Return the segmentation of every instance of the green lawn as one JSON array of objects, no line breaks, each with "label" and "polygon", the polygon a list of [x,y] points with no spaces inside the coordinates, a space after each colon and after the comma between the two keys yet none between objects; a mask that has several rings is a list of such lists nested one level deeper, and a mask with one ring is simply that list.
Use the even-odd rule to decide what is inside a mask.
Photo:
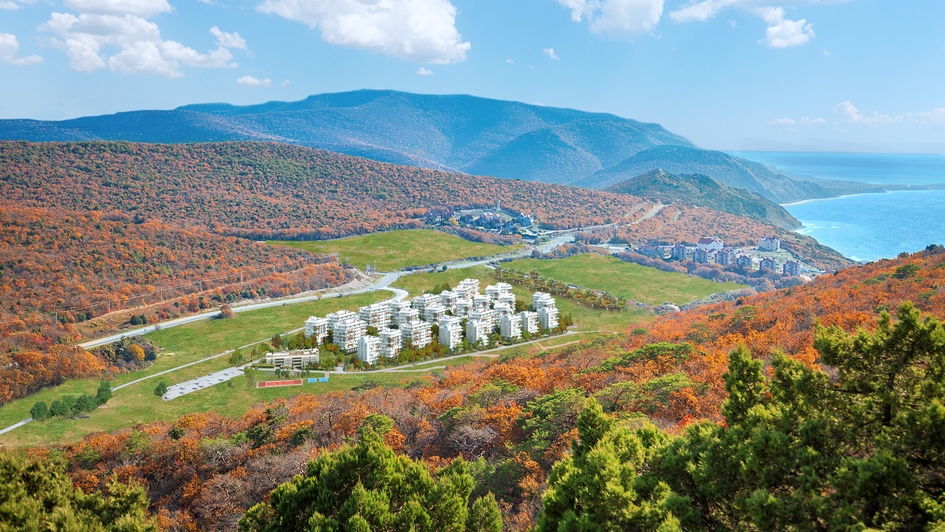
[{"label": "green lawn", "polygon": [[379,233],[328,241],[270,241],[269,244],[287,246],[315,253],[328,254],[338,252],[341,260],[359,268],[376,263],[379,271],[393,271],[406,267],[440,263],[462,258],[493,255],[521,249],[522,245],[510,246],[502,246],[472,242],[439,231],[423,230],[404,230]]},{"label": "green lawn", "polygon": [[[170,385],[230,367],[225,356],[135,384],[115,392],[113,399],[104,407],[93,413],[90,419],[56,420],[41,424],[33,423],[0,436],[0,444],[13,446],[70,442],[79,439],[90,432],[115,430],[139,423],[173,419],[188,412],[215,410],[236,415],[256,402],[299,393],[303,388],[247,389],[242,380],[234,381],[234,387],[220,385],[167,402],[153,395],[153,390],[161,380]],[[388,298],[389,292],[380,291],[339,298],[332,298],[238,313],[230,320],[209,320],[192,323],[151,333],[146,336],[163,350],[155,364],[144,370],[117,376],[111,384],[115,386],[223,352],[235,347],[270,338],[274,335],[302,327],[306,318],[313,314],[322,315],[342,309],[352,309]],[[49,404],[61,395],[94,394],[98,384],[97,379],[82,379],[67,382],[57,387],[49,388],[29,397],[9,402],[0,409],[0,427],[5,427],[29,417],[29,409],[40,400]],[[325,391],[351,388],[359,383],[359,376],[345,376],[318,388]],[[307,391],[316,385],[306,385]]]},{"label": "green lawn", "polygon": [[614,295],[658,306],[667,301],[679,305],[717,293],[745,287],[735,283],[719,283],[679,273],[664,272],[656,269],[625,262],[613,257],[590,253],[554,260],[520,259],[502,266],[527,272],[534,270],[544,277],[584,287],[606,291]]}]

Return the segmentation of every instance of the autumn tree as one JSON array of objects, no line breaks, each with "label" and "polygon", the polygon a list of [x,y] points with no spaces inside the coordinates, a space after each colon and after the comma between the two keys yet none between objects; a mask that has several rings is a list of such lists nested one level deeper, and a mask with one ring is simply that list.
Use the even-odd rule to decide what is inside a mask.
[{"label": "autumn tree", "polygon": [[359,431],[360,438],[357,444],[321,455],[309,464],[306,474],[280,486],[271,493],[268,501],[252,507],[240,522],[240,529],[250,531],[355,531],[388,530],[500,532],[502,526],[495,498],[483,497],[470,504],[473,482],[465,462],[458,459],[432,474],[426,465],[397,454],[384,443],[384,436],[393,426],[391,419],[376,414],[368,417]]},{"label": "autumn tree", "polygon": [[31,460],[23,456],[3,451],[0,455],[0,530],[36,531],[45,530],[90,530],[122,532],[128,531],[145,532],[159,530],[146,513],[149,502],[145,491],[140,486],[124,484],[113,479],[108,484],[107,495],[100,492],[86,493],[74,486],[62,462],[47,460]]}]

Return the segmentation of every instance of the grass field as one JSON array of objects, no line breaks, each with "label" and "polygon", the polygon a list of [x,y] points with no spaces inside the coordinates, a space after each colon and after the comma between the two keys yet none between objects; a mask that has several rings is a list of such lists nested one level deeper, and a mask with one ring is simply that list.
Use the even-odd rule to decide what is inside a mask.
[{"label": "grass field", "polygon": [[745,287],[735,283],[719,283],[679,273],[666,272],[622,261],[617,258],[591,253],[578,255],[558,260],[523,259],[504,264],[505,267],[528,272],[534,270],[544,277],[584,287],[606,291],[612,294],[657,306],[667,301],[679,305],[717,293]]},{"label": "grass field", "polygon": [[376,263],[379,271],[394,271],[405,267],[439,263],[469,257],[494,255],[521,249],[523,245],[509,246],[502,246],[472,242],[439,231],[423,230],[410,230],[408,231],[393,231],[327,241],[270,241],[269,244],[287,246],[315,253],[328,254],[338,252],[341,260],[359,268]]},{"label": "grass field", "polygon": [[[12,446],[64,443],[77,440],[90,432],[115,430],[141,423],[174,419],[188,412],[202,412],[212,410],[238,415],[257,402],[296,394],[302,391],[334,391],[351,388],[368,379],[359,375],[332,377],[330,383],[299,388],[247,389],[243,379],[234,380],[234,386],[220,385],[167,402],[155,396],[152,392],[161,379],[169,385],[230,367],[225,356],[135,384],[115,392],[113,399],[104,407],[92,413],[90,419],[58,420],[30,424],[0,436],[0,444]],[[112,383],[113,387],[225,351],[301,327],[307,317],[313,314],[322,315],[338,310],[355,308],[388,298],[389,291],[375,292],[243,312],[228,320],[205,320],[151,333],[146,337],[164,349],[155,364],[144,370],[117,376]],[[24,399],[12,401],[0,408],[0,427],[5,427],[29,417],[29,409],[38,401],[50,402],[63,395],[94,394],[99,382],[96,378],[69,381],[60,386],[47,389]],[[383,376],[386,380],[399,382],[410,375],[402,376]]]}]

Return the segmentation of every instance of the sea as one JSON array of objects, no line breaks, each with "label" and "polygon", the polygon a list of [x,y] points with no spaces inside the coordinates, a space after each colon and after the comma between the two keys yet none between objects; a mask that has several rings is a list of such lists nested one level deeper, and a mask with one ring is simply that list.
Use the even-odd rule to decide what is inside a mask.
[{"label": "sea", "polygon": [[[892,258],[903,252],[915,252],[933,244],[945,245],[945,190],[921,190],[849,195],[837,198],[805,201],[782,206],[805,225],[798,232],[808,235],[855,261],[872,261],[884,258]],[[732,154],[767,165],[792,174],[818,178],[879,184],[914,185],[945,184],[945,154],[885,154],[774,152],[733,152]]]}]

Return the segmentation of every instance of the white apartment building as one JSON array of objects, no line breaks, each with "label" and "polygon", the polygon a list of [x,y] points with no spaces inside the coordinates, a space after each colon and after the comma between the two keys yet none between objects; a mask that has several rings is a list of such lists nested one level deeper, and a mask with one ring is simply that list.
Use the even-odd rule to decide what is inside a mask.
[{"label": "white apartment building", "polygon": [[435,304],[427,305],[423,312],[423,320],[429,323],[436,323],[446,316],[446,308],[438,303]]},{"label": "white apartment building", "polygon": [[762,251],[774,252],[780,250],[781,246],[781,241],[776,237],[766,237],[759,242],[758,249]]},{"label": "white apartment building", "polygon": [[316,366],[319,361],[319,353],[318,349],[310,349],[306,350],[299,350],[284,352],[270,353],[266,355],[265,362],[277,368],[291,368],[300,370],[306,367]]},{"label": "white apartment building", "polygon": [[405,299],[403,300],[397,300],[390,302],[391,318],[391,324],[398,324],[398,314],[403,311],[411,308],[411,302]]},{"label": "white apartment building", "polygon": [[539,317],[538,313],[530,311],[524,311],[519,314],[521,321],[521,327],[523,331],[533,335],[539,333]]},{"label": "white apartment building", "polygon": [[382,302],[359,308],[359,318],[364,321],[370,326],[374,327],[379,330],[388,327],[391,321],[391,308],[389,303]]},{"label": "white apartment building", "polygon": [[495,301],[499,300],[500,296],[505,294],[512,295],[512,286],[507,283],[501,283],[501,282],[494,285],[487,286],[486,291],[486,296],[490,298],[490,300]]},{"label": "white apartment building", "polygon": [[463,337],[462,319],[455,317],[445,317],[438,322],[439,328],[439,340],[440,344],[451,350],[457,349],[462,345]]},{"label": "white apartment building", "polygon": [[466,338],[472,346],[481,341],[483,345],[488,344],[489,340],[489,336],[493,331],[495,327],[478,320],[468,320],[466,326]]},{"label": "white apartment building", "polygon": [[457,295],[459,299],[472,299],[475,295],[479,293],[480,283],[478,279],[465,279],[458,284],[453,290]]},{"label": "white apartment building", "polygon": [[474,311],[469,314],[469,319],[478,321],[487,327],[489,332],[495,329],[497,325],[497,318],[495,310],[491,309],[480,311]]},{"label": "white apartment building", "polygon": [[357,351],[360,338],[366,335],[367,327],[367,323],[355,316],[337,322],[332,329],[333,341],[343,352],[352,353]]},{"label": "white apartment building", "polygon": [[334,327],[337,322],[347,319],[354,318],[358,318],[358,314],[352,311],[346,310],[341,310],[336,312],[328,314],[326,318],[328,321],[328,326],[330,330],[334,330]]},{"label": "white apartment building", "polygon": [[441,291],[439,304],[449,310],[455,314],[459,298],[455,291]]},{"label": "white apartment building", "polygon": [[559,311],[556,307],[552,306],[550,307],[543,307],[538,310],[538,314],[539,322],[542,328],[547,331],[551,331],[559,326]]},{"label": "white apartment building", "polygon": [[412,308],[408,308],[403,310],[399,311],[393,323],[398,326],[401,330],[406,324],[420,322],[420,312],[416,309]]},{"label": "white apartment building", "polygon": [[432,343],[432,324],[426,322],[419,321],[407,323],[401,327],[402,337],[405,344],[409,340],[413,347],[417,349],[423,348]]},{"label": "white apartment building", "polygon": [[471,300],[463,299],[458,299],[456,305],[456,309],[454,313],[457,317],[467,317],[472,310],[473,304]]},{"label": "white apartment building", "polygon": [[393,358],[397,357],[402,346],[402,331],[389,329],[384,329],[380,331],[380,346],[379,350],[380,356],[388,358]]},{"label": "white apartment building", "polygon": [[542,292],[535,292],[532,299],[532,306],[535,311],[539,310],[546,307],[555,307],[556,303],[555,300],[550,294]]},{"label": "white apartment building", "polygon": [[522,336],[522,323],[521,316],[517,315],[507,314],[501,318],[500,332],[500,336],[505,339],[520,339]]},{"label": "white apartment building", "polygon": [[419,311],[422,315],[426,307],[434,304],[439,305],[439,296],[432,294],[423,294],[412,299],[411,306],[415,309]]},{"label": "white apartment building", "polygon": [[363,362],[373,365],[377,364],[380,354],[381,339],[374,336],[362,336],[358,342],[357,350],[359,359]]},{"label": "white apartment building", "polygon": [[480,294],[475,294],[473,297],[472,311],[481,310],[486,310],[490,308],[490,304],[491,302],[488,297]]},{"label": "white apartment building", "polygon": [[311,316],[305,321],[305,336],[308,338],[314,338],[316,342],[316,345],[320,345],[327,336],[329,329],[328,319]]},{"label": "white apartment building", "polygon": [[496,303],[493,309],[496,315],[496,321],[501,325],[501,321],[503,316],[509,315],[514,312],[514,307],[509,306],[507,303]]},{"label": "white apartment building", "polygon": [[497,304],[505,304],[514,310],[516,305],[516,298],[514,294],[510,293],[503,293],[499,295],[496,305]]}]

